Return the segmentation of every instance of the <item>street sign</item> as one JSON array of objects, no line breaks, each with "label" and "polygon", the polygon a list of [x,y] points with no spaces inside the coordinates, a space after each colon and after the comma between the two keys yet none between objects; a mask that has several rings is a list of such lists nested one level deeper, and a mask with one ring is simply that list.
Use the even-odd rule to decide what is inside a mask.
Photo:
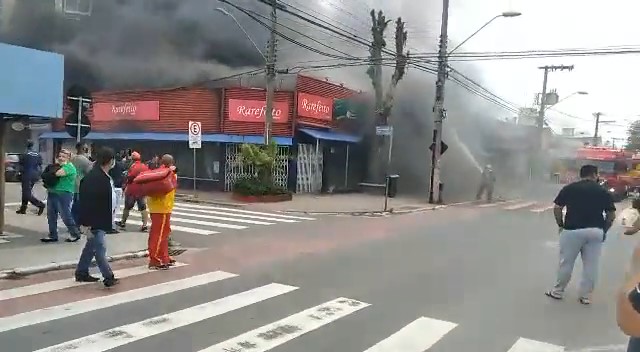
[{"label": "street sign", "polygon": [[[443,155],[448,149],[448,145],[442,141],[441,142],[440,154]],[[435,143],[432,143],[429,148],[429,150],[433,152],[433,151],[435,147]]]},{"label": "street sign", "polygon": [[194,149],[200,149],[201,147],[202,138],[201,129],[201,122],[191,121],[189,121],[189,148]]},{"label": "street sign", "polygon": [[376,135],[379,136],[389,136],[393,135],[393,126],[376,126]]}]

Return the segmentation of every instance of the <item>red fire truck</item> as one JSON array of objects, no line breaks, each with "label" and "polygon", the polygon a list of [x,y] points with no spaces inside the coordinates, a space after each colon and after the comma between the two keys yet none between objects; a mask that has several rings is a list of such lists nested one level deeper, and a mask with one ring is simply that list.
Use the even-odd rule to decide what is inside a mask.
[{"label": "red fire truck", "polygon": [[635,165],[633,165],[633,153],[622,150],[605,147],[595,147],[587,146],[577,150],[575,170],[579,170],[581,166],[588,164],[594,165],[598,167],[601,185],[607,189],[614,197],[617,202],[626,198],[630,190],[634,189],[640,185],[640,177],[631,171]]}]

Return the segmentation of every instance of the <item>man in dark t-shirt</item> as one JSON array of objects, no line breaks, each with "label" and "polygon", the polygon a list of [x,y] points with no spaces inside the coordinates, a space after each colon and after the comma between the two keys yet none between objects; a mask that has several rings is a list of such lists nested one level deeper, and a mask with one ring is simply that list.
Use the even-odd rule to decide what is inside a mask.
[{"label": "man in dark t-shirt", "polygon": [[[560,191],[555,200],[554,215],[560,234],[559,246],[560,250],[560,262],[557,275],[557,280],[553,289],[546,292],[547,296],[558,300],[562,299],[565,289],[569,283],[577,255],[581,255],[583,266],[582,279],[580,285],[579,302],[586,305],[590,304],[591,295],[594,290],[602,244],[605,240],[607,232],[613,224],[616,209],[611,195],[597,183],[598,171],[595,165],[585,165],[580,170],[581,180],[567,185]],[[566,213],[563,218],[563,211],[566,207]]]}]

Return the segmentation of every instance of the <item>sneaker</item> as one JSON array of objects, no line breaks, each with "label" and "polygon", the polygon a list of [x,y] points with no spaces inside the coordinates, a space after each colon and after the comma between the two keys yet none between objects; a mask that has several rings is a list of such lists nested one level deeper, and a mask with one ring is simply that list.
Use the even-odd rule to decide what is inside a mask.
[{"label": "sneaker", "polygon": [[58,241],[57,237],[56,239],[49,237],[44,237],[46,238],[42,238],[39,240],[43,243],[57,243]]},{"label": "sneaker", "polygon": [[579,300],[580,303],[584,305],[590,305],[591,303],[591,302],[590,298],[586,297],[580,297]]},{"label": "sneaker", "polygon": [[79,274],[77,273],[76,272],[75,277],[76,282],[85,282],[89,283],[96,282],[100,281],[100,279],[91,275],[87,273],[83,274]]},{"label": "sneaker", "polygon": [[19,208],[21,209],[16,210],[16,214],[23,215],[27,214],[26,213],[26,208]]},{"label": "sneaker", "polygon": [[126,228],[126,223],[125,223],[121,221],[117,221],[116,224],[120,229],[124,231]]},{"label": "sneaker", "polygon": [[148,232],[149,230],[148,226],[147,225],[143,225],[142,227],[141,225],[140,232]]},{"label": "sneaker", "polygon": [[556,300],[561,300],[563,299],[562,295],[559,294],[553,291],[549,291],[545,292],[545,294],[546,296]]},{"label": "sneaker", "polygon": [[170,259],[168,264],[167,265],[171,267],[176,266],[176,260],[174,259]]},{"label": "sneaker", "polygon": [[119,280],[117,278],[113,277],[102,280],[104,281],[103,282],[103,283],[106,288],[109,288],[114,286],[119,283]]},{"label": "sneaker", "polygon": [[38,207],[37,215],[40,216],[44,213],[46,207],[43,204],[42,206]]},{"label": "sneaker", "polygon": [[71,237],[66,239],[65,242],[72,243],[76,242],[80,240],[81,236],[77,236],[75,237]]}]

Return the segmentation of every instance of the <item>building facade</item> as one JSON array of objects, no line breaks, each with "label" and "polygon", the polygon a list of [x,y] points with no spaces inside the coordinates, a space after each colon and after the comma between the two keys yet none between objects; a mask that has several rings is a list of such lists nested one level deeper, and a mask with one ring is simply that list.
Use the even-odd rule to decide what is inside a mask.
[{"label": "building facade", "polygon": [[[118,149],[134,149],[140,151],[146,159],[158,154],[170,153],[174,155],[184,185],[192,185],[194,177],[198,188],[230,191],[237,179],[251,172],[243,167],[240,156],[240,145],[244,143],[260,144],[264,142],[266,91],[258,85],[250,82],[224,81],[210,86],[138,91],[100,92],[93,93],[93,104],[87,114],[92,123],[92,130],[84,139],[95,146],[108,145]],[[299,192],[318,192],[332,189],[330,184],[335,183],[339,173],[340,185],[349,185],[349,153],[354,153],[361,137],[349,129],[349,118],[335,120],[334,105],[359,93],[328,81],[299,75],[289,75],[282,80],[274,100],[272,139],[278,146],[278,159],[274,177],[278,185]],[[72,147],[75,142],[65,130],[64,121],[53,125],[53,131],[43,134],[40,138],[56,140],[56,148]],[[188,121],[199,121],[202,125],[202,148],[194,152],[188,148]]]}]

